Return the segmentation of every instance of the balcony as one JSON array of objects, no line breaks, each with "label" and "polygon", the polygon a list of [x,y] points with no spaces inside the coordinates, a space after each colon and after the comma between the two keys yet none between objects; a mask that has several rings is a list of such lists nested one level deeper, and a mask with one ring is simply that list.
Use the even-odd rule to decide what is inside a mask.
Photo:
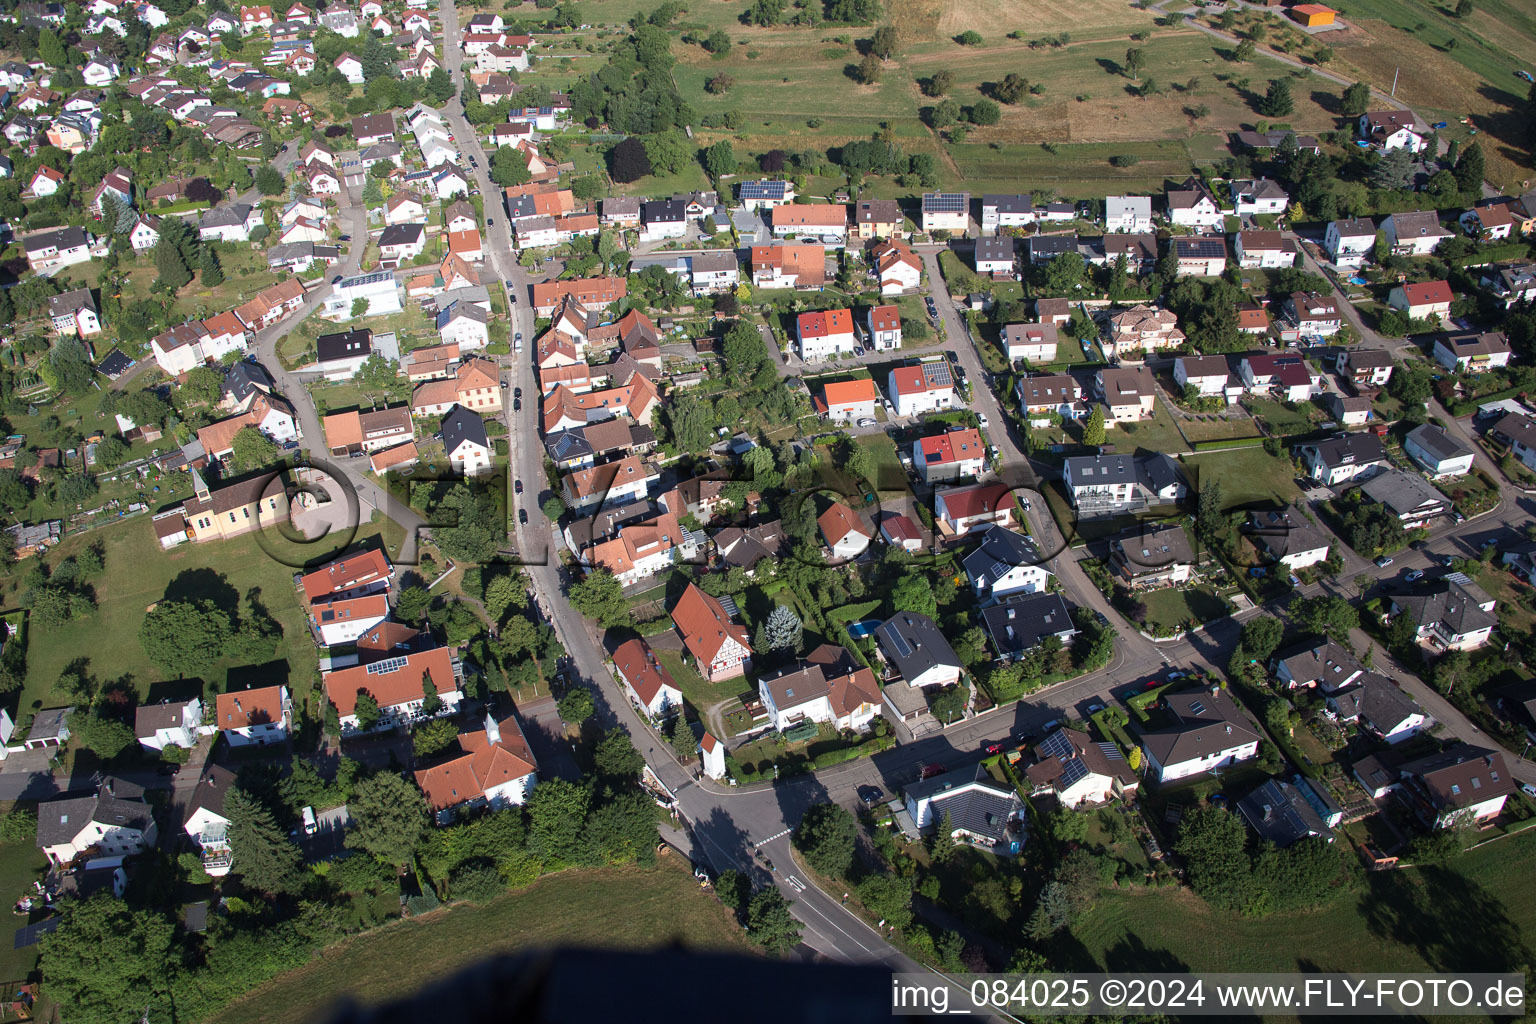
[{"label": "balcony", "polygon": [[203,847],[201,853],[201,863],[204,871],[215,876],[226,874],[230,870],[232,863],[232,850],[227,843],[220,842],[216,844]]}]

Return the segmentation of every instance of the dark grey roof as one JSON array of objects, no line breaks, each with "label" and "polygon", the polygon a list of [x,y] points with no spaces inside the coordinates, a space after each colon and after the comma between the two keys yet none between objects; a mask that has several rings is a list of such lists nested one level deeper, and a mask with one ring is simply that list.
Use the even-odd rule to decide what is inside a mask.
[{"label": "dark grey roof", "polygon": [[1078,242],[1076,234],[1059,234],[1057,235],[1036,235],[1028,238],[1028,244],[1031,255],[1058,254],[1076,251]]},{"label": "dark grey roof", "polygon": [[1457,636],[1497,625],[1497,616],[1481,607],[1491,599],[1472,583],[1463,584],[1449,579],[1441,579],[1416,592],[1394,596],[1393,603],[1422,628],[1438,623],[1451,633]]},{"label": "dark grey roof", "polygon": [[316,340],[316,352],[318,362],[322,363],[353,358],[360,355],[366,356],[372,351],[372,331],[366,327],[349,331],[327,334],[318,336]]},{"label": "dark grey roof", "polygon": [[260,389],[270,391],[274,386],[272,378],[261,364],[247,359],[238,361],[226,373],[222,389],[223,395],[233,398],[237,402],[242,402],[254,390]]},{"label": "dark grey roof", "polygon": [[1069,607],[1059,594],[1047,592],[1013,595],[981,611],[983,621],[1001,657],[1017,656],[1039,645],[1046,637],[1076,632]]},{"label": "dark grey roof", "polygon": [[1317,683],[1325,693],[1337,690],[1357,679],[1365,671],[1352,653],[1335,642],[1327,641],[1320,643],[1310,643],[1276,654],[1276,663],[1285,665],[1292,679],[1298,684]]},{"label": "dark grey roof", "polygon": [[1238,801],[1238,809],[1261,838],[1283,848],[1308,837],[1331,837],[1331,831],[1321,817],[1296,786],[1278,779],[1271,779]]},{"label": "dark grey roof", "polygon": [[1135,457],[1127,454],[1068,457],[1064,463],[1064,472],[1075,485],[1098,486],[1106,483],[1135,481],[1136,475]]},{"label": "dark grey roof", "polygon": [[182,723],[184,709],[191,700],[180,701],[138,706],[135,712],[135,737],[141,739],[153,737],[159,729],[178,728]]},{"label": "dark grey roof", "polygon": [[595,453],[580,429],[567,429],[546,437],[546,446],[551,458],[558,462],[570,461],[591,456]]},{"label": "dark grey roof", "polygon": [[994,208],[1000,213],[1033,213],[1033,200],[1031,195],[1003,194],[985,194],[982,198],[982,209]]},{"label": "dark grey roof", "polygon": [[1412,474],[1393,468],[1377,475],[1363,484],[1361,490],[1373,501],[1386,505],[1393,514],[1400,516],[1415,512],[1439,514],[1449,510],[1450,502],[1440,491],[1417,474]]},{"label": "dark grey roof", "polygon": [[151,808],[142,799],[144,791],[142,787],[117,778],[109,777],[102,781],[95,795],[67,796],[41,803],[38,808],[37,847],[43,848],[69,842],[75,838],[88,823],[95,822],[106,826],[146,830],[153,822]]},{"label": "dark grey roof", "polygon": [[907,681],[918,679],[925,672],[939,665],[958,667],[962,665],[943,635],[931,618],[919,613],[901,612],[885,622],[875,630],[877,640],[886,657]]},{"label": "dark grey roof", "polygon": [[90,288],[77,288],[49,298],[49,310],[51,316],[71,315],[85,308],[96,310],[97,306]]},{"label": "dark grey roof", "polygon": [[1032,541],[1027,537],[994,524],[983,531],[980,545],[963,559],[963,566],[969,578],[989,589],[1012,569],[1021,566],[1042,565],[1044,560]]},{"label": "dark grey roof", "polygon": [[74,709],[69,707],[40,710],[34,717],[27,736],[27,741],[36,740],[57,739],[63,730],[67,719]]},{"label": "dark grey roof", "polygon": [[442,421],[441,431],[445,450],[450,456],[465,442],[472,442],[486,448],[490,446],[484,422],[478,414],[459,406],[455,406]]},{"label": "dark grey roof", "polygon": [[1184,478],[1180,465],[1170,457],[1160,453],[1136,459],[1136,468],[1140,479],[1155,491],[1161,491],[1170,486],[1182,483]]},{"label": "dark grey roof", "polygon": [[1168,707],[1179,723],[1172,728],[1143,734],[1144,747],[1165,767],[1231,749],[1261,739],[1225,689],[1213,688],[1166,694],[1165,699]]},{"label": "dark grey roof", "polygon": [[65,227],[31,234],[22,240],[25,250],[30,253],[55,248],[61,251],[79,247],[87,244],[85,233],[80,227]]},{"label": "dark grey roof", "polygon": [[1403,725],[1411,717],[1425,714],[1424,709],[1412,698],[1384,677],[1372,674],[1365,677],[1359,702],[1358,715],[1382,735],[1389,735]]},{"label": "dark grey roof", "polygon": [[421,239],[425,230],[423,225],[415,223],[404,223],[386,226],[379,237],[378,244],[382,248],[392,246],[413,244]]},{"label": "dark grey roof", "polygon": [[1425,423],[1415,428],[1407,434],[1405,440],[1410,440],[1441,462],[1461,456],[1474,453],[1472,449],[1451,437],[1442,429],[1432,424]]},{"label": "dark grey roof", "polygon": [[1361,465],[1386,460],[1386,450],[1380,439],[1371,431],[1361,431],[1341,435],[1311,443],[1306,447],[1316,452],[1319,461],[1327,468],[1350,464]]},{"label": "dark grey roof", "polygon": [[1375,236],[1376,226],[1372,218],[1363,218],[1341,219],[1333,221],[1331,225],[1339,237],[1358,237]]},{"label": "dark grey roof", "polygon": [[111,379],[115,379],[128,370],[134,365],[134,361],[119,350],[114,349],[98,364],[97,369]]},{"label": "dark grey roof", "polygon": [[1182,526],[1175,523],[1145,525],[1129,529],[1111,541],[1112,548],[1123,557],[1127,564],[1143,571],[1154,571],[1181,564],[1192,564],[1195,557],[1186,532]]},{"label": "dark grey roof", "polygon": [[663,199],[644,202],[641,205],[642,222],[647,224],[663,222],[671,223],[682,222],[686,220],[686,204],[680,199]]},{"label": "dark grey roof", "polygon": [[199,228],[243,225],[251,213],[252,208],[250,204],[240,203],[233,203],[216,207],[205,214],[199,222]]},{"label": "dark grey roof", "polygon": [[1251,534],[1276,558],[1312,551],[1331,546],[1331,540],[1323,530],[1308,519],[1298,506],[1290,506],[1282,510],[1250,513],[1248,527]]},{"label": "dark grey roof", "polygon": [[574,550],[584,550],[596,542],[615,536],[619,528],[635,521],[654,518],[659,510],[649,501],[644,499],[620,505],[606,507],[591,515],[575,519],[566,527],[567,536]]},{"label": "dark grey roof", "polygon": [[1004,840],[1009,819],[1017,816],[1023,804],[1016,792],[1000,792],[990,789],[972,788],[950,795],[939,794],[933,798],[934,808],[940,822],[947,814],[952,828],[989,839],[995,844]]},{"label": "dark grey roof", "polygon": [[1225,240],[1220,238],[1173,238],[1172,243],[1172,251],[1177,257],[1202,259],[1225,258],[1227,253]]},{"label": "dark grey roof", "polygon": [[183,825],[199,808],[204,808],[215,814],[223,816],[225,800],[230,790],[236,787],[236,777],[234,773],[218,765],[210,765],[205,767],[204,771],[186,802],[182,819]]},{"label": "dark grey roof", "polygon": [[1010,236],[1003,235],[998,236],[978,238],[975,243],[974,259],[978,265],[983,262],[1012,261],[1015,256],[1014,239]]}]

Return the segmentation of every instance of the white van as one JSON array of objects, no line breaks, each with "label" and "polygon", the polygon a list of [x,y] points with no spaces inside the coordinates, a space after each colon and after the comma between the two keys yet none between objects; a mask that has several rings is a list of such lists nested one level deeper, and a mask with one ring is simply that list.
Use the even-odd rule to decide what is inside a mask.
[{"label": "white van", "polygon": [[314,811],[311,806],[307,806],[302,809],[301,814],[303,824],[303,828],[305,835],[314,835],[318,830],[318,825]]}]

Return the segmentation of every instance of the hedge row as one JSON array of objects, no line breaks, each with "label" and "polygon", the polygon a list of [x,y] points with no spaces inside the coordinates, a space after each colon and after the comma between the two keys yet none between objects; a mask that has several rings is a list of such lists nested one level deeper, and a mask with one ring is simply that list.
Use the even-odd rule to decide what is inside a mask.
[{"label": "hedge row", "polygon": [[1264,439],[1262,436],[1252,436],[1239,438],[1223,439],[1195,442],[1190,442],[1192,451],[1196,452],[1253,447],[1261,445]]}]

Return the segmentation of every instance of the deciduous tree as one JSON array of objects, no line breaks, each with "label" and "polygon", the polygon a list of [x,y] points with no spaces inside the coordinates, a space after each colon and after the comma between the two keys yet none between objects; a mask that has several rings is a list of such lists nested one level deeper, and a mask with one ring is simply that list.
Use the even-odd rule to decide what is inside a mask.
[{"label": "deciduous tree", "polygon": [[411,782],[392,772],[384,771],[358,784],[348,804],[351,826],[346,837],[348,847],[363,850],[385,863],[400,865],[408,862],[426,838],[429,825],[428,808],[420,790]]}]

